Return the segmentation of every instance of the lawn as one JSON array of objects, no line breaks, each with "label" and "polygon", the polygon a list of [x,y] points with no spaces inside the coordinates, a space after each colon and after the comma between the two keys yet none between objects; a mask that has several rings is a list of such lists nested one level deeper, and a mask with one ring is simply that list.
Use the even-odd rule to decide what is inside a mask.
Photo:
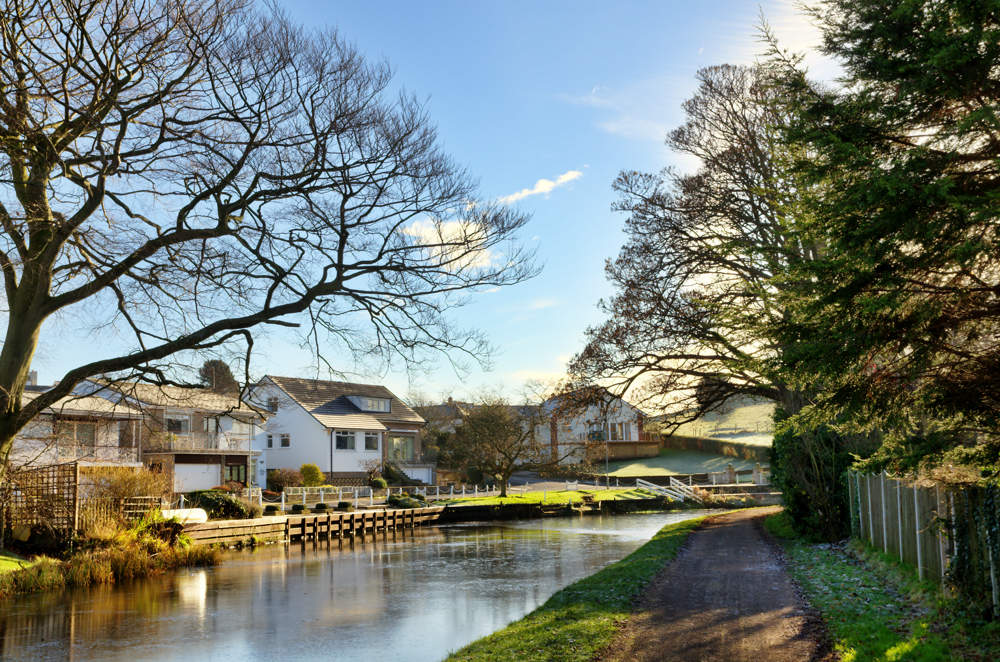
[{"label": "lawn", "polygon": [[829,628],[834,644],[842,662],[874,660],[923,662],[1000,659],[1000,623],[987,623],[965,615],[961,605],[945,599],[933,584],[919,581],[913,568],[855,542],[844,545],[807,543],[794,535],[785,513],[768,517],[765,523],[768,530],[783,541],[789,563],[789,570],[814,608],[818,610]]},{"label": "lawn", "polygon": [[28,561],[17,555],[7,551],[0,550],[0,574],[20,569],[29,566],[32,562]]},{"label": "lawn", "polygon": [[[730,463],[737,470],[752,469],[757,462],[729,456],[719,455],[689,450],[663,449],[657,457],[613,461],[608,464],[610,475],[614,477],[629,477],[655,475],[673,475],[724,471]],[[603,473],[604,463],[598,463],[599,470]]]},{"label": "lawn", "polygon": [[771,446],[773,435],[772,431],[774,404],[748,398],[732,407],[728,407],[721,411],[711,412],[697,420],[680,426],[674,433],[681,436],[717,438],[750,445]]},{"label": "lawn", "polygon": [[620,626],[631,614],[634,602],[654,576],[674,557],[689,534],[700,525],[704,517],[668,525],[660,530],[650,541],[622,560],[557,592],[539,608],[503,629],[476,641],[451,655],[447,661],[459,662],[514,660],[521,662],[584,662],[592,659],[612,642]]},{"label": "lawn", "polygon": [[511,495],[502,499],[496,496],[484,497],[468,497],[445,500],[435,500],[432,505],[498,505],[521,504],[536,504],[540,503],[555,504],[577,503],[582,502],[583,495],[587,494],[593,496],[595,501],[612,500],[630,500],[654,498],[659,495],[641,489],[591,489],[547,491],[537,491],[527,492],[523,495]]}]

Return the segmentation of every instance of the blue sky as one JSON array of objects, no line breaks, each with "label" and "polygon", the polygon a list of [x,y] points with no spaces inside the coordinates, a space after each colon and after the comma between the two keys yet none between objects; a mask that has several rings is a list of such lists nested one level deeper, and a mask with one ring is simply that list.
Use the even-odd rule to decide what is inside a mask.
[{"label": "blue sky", "polygon": [[[656,170],[668,165],[690,168],[690,163],[678,163],[662,144],[665,132],[682,121],[680,103],[692,93],[697,68],[722,63],[749,63],[760,48],[755,31],[761,11],[787,46],[799,50],[814,42],[815,33],[787,0],[756,3],[740,1],[556,2],[326,2],[287,0],[281,3],[293,18],[309,25],[335,27],[368,58],[386,60],[395,71],[395,82],[425,100],[445,150],[479,178],[483,196],[499,198],[528,190],[514,204],[533,215],[522,240],[536,248],[543,271],[534,280],[496,292],[477,294],[471,303],[451,315],[456,325],[484,330],[496,348],[491,371],[471,367],[458,375],[444,360],[431,372],[376,371],[353,378],[381,381],[401,395],[416,391],[432,396],[469,397],[484,389],[502,389],[515,396],[526,379],[554,379],[561,374],[568,358],[582,347],[584,328],[600,322],[597,300],[612,293],[602,274],[605,259],[615,256],[622,243],[623,216],[609,211],[615,197],[610,184],[621,169]],[[317,376],[309,351],[274,336],[260,342],[253,372]],[[45,382],[79,362],[78,344],[51,342],[35,363]]]}]

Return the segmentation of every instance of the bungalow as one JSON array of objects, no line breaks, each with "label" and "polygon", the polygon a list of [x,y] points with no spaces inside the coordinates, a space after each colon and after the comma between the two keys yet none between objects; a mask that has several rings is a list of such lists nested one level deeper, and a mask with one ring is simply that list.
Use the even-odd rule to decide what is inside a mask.
[{"label": "bungalow", "polygon": [[256,484],[258,454],[252,447],[252,441],[264,423],[264,413],[241,401],[237,395],[220,394],[206,388],[191,388],[130,382],[110,383],[90,379],[78,386],[77,392],[102,398],[119,406],[126,405],[143,413],[135,442],[141,450],[141,460],[150,468],[170,474],[175,493],[207,488],[231,481],[252,485]]},{"label": "bungalow", "polygon": [[604,388],[593,388],[555,396],[548,399],[542,405],[548,414],[548,421],[537,430],[539,440],[550,447],[551,461],[562,463],[578,463],[589,460],[628,456],[637,457],[643,454],[640,445],[649,446],[650,452],[644,453],[652,457],[658,451],[643,429],[643,423],[646,417],[643,411]]},{"label": "bungalow", "polygon": [[[42,466],[76,461],[86,464],[117,464],[129,466],[140,466],[141,454],[137,441],[142,412],[126,403],[113,403],[103,398],[91,396],[66,396],[58,400],[36,417],[15,436],[9,460],[13,466]],[[22,398],[25,403],[34,399],[51,387],[37,385],[37,374],[33,370]]]},{"label": "bungalow", "polygon": [[365,479],[369,465],[391,461],[410,477],[428,483],[434,481],[434,465],[422,457],[419,432],[426,421],[384,386],[275,376],[265,376],[252,390],[249,402],[270,412],[267,423],[255,441],[255,446],[263,455],[267,469],[297,468],[306,463],[316,464],[326,473],[329,481],[342,484],[356,483]]}]

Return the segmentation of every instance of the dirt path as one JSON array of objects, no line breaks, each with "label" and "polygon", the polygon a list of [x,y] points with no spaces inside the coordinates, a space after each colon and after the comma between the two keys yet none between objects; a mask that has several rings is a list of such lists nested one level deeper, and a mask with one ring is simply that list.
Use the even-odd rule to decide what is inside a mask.
[{"label": "dirt path", "polygon": [[822,643],[825,639],[823,628],[809,611],[783,567],[778,553],[760,528],[762,518],[778,509],[754,509],[713,518],[692,534],[680,554],[653,582],[647,590],[635,614],[602,659],[607,661],[736,662],[799,662],[831,659]]}]

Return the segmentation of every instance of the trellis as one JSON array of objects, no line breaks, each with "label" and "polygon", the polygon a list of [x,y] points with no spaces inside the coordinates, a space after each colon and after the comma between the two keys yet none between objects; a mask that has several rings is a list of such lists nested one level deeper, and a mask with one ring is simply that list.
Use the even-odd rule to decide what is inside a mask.
[{"label": "trellis", "polygon": [[2,497],[4,528],[13,530],[21,526],[45,525],[68,540],[78,528],[79,512],[79,464],[75,462],[34,468],[11,469],[4,484]]}]

